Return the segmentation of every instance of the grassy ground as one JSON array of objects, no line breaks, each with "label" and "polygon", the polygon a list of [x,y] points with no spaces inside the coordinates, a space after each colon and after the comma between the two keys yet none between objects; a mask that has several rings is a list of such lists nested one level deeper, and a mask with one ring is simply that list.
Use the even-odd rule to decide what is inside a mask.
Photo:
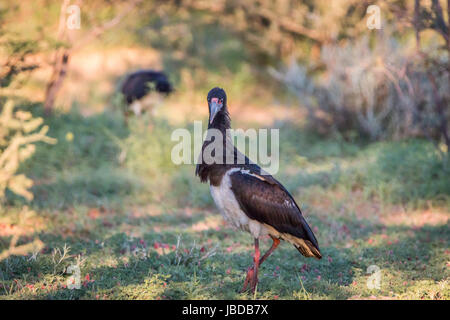
[{"label": "grassy ground", "polygon": [[[23,256],[13,256],[0,262],[0,299],[347,299],[352,298],[449,299],[450,233],[448,222],[450,215],[450,163],[427,141],[417,140],[377,143],[321,138],[305,131],[295,122],[284,120],[273,124],[281,130],[281,168],[277,177],[295,197],[318,238],[324,258],[320,261],[304,258],[286,242],[265,262],[260,271],[260,280],[256,295],[239,293],[247,267],[251,264],[252,240],[248,234],[236,231],[225,225],[213,204],[206,185],[201,185],[194,175],[194,166],[174,166],[170,160],[170,135],[175,126],[165,116],[132,120],[127,128],[120,115],[112,111],[85,117],[74,111],[68,114],[56,115],[49,119],[50,135],[59,141],[56,146],[39,145],[35,155],[21,169],[35,180],[35,199],[29,206],[33,213],[19,220],[23,200],[9,193],[6,209],[0,213],[0,252],[8,247],[13,235],[20,235],[19,243],[26,243],[37,237],[46,244],[43,250]],[[380,288],[368,289],[368,267],[375,264],[380,270]],[[70,289],[70,265],[80,266],[81,289]],[[263,250],[271,245],[269,239],[262,239]],[[237,125],[255,125],[243,119]]]}]

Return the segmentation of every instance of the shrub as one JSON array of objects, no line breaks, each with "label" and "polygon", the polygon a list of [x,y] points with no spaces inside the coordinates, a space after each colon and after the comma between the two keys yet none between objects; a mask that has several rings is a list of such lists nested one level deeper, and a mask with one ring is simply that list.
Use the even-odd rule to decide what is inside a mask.
[{"label": "shrub", "polygon": [[[55,139],[45,136],[48,130],[48,126],[42,126],[43,118],[33,118],[31,113],[20,110],[16,110],[12,101],[8,100],[1,110],[0,115],[0,201],[4,200],[6,188],[28,200],[33,200],[33,195],[29,190],[33,184],[31,179],[27,178],[24,174],[18,174],[20,164],[32,155],[35,151],[35,143],[40,141],[48,143],[56,143]],[[25,255],[31,252],[38,252],[43,248],[44,244],[37,237],[32,241],[25,244],[18,245],[19,237],[19,233],[15,233],[12,237],[8,248],[0,252],[0,261],[8,258],[13,255]],[[18,214],[21,225],[35,212],[24,206]]]},{"label": "shrub", "polygon": [[423,136],[438,140],[440,136],[440,124],[442,115],[450,121],[450,113],[442,114],[437,111],[435,102],[436,88],[429,79],[431,74],[438,85],[439,94],[447,106],[450,100],[449,92],[444,87],[449,81],[447,72],[438,72],[439,66],[428,66],[427,61],[414,53],[404,44],[400,45],[393,37],[381,36],[372,46],[368,38],[340,45],[327,45],[323,47],[320,59],[326,72],[317,75],[310,71],[322,66],[313,66],[310,70],[293,62],[282,72],[271,70],[272,74],[289,88],[295,94],[302,106],[308,110],[310,126],[323,134],[338,132],[348,136],[356,133],[374,140],[392,137],[398,138]]},{"label": "shrub", "polygon": [[42,126],[43,121],[42,118],[33,118],[31,113],[19,110],[15,111],[15,107],[11,99],[4,104],[0,115],[0,199],[4,198],[6,188],[28,200],[33,200],[33,195],[29,190],[32,185],[32,181],[24,175],[17,173],[20,164],[32,155],[35,151],[35,143],[40,141],[48,143],[56,143],[56,140],[47,136],[48,126]]}]

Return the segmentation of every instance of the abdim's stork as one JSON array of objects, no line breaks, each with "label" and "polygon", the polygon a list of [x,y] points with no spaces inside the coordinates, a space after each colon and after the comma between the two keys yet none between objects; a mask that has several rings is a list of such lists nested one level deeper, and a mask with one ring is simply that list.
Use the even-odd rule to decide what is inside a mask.
[{"label": "abdim's stork", "polygon": [[153,89],[159,92],[167,95],[171,93],[173,89],[165,73],[161,71],[149,70],[138,70],[138,71],[128,74],[121,87],[121,92],[125,97],[127,103],[130,104],[134,101],[140,99],[150,92]]},{"label": "abdim's stork", "polygon": [[[252,291],[255,290],[258,280],[258,268],[280,243],[280,239],[290,242],[303,256],[321,259],[321,255],[317,241],[294,199],[286,189],[273,177],[265,172],[261,168],[239,152],[231,143],[230,135],[227,129],[230,129],[230,119],[227,107],[227,99],[225,91],[220,88],[213,88],[208,94],[209,118],[208,129],[219,129],[223,136],[223,161],[218,161],[207,164],[200,162],[196,168],[196,175],[200,176],[201,183],[209,180],[211,194],[224,219],[235,227],[248,232],[254,237],[255,250],[254,255],[254,265],[248,269],[247,274],[242,291],[246,291],[249,284]],[[260,258],[259,237],[269,235],[273,241],[271,248]],[[210,142],[208,138],[203,142],[202,154]],[[245,157],[245,163],[241,164],[237,161],[238,157]],[[235,159],[230,163],[226,163],[226,159]]]},{"label": "abdim's stork", "polygon": [[[149,70],[139,70],[127,75],[121,86],[120,90],[126,100],[127,108],[131,109],[135,115],[139,115],[144,111],[144,107],[141,103],[141,99],[151,92],[154,91],[166,95],[168,95],[174,90],[165,73],[161,71]],[[129,113],[127,109],[125,112],[125,117]]]}]

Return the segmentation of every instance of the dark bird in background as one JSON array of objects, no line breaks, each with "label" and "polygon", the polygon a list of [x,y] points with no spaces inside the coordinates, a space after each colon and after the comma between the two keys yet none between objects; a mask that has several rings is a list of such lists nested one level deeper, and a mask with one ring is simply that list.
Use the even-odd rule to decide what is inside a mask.
[{"label": "dark bird in background", "polygon": [[[285,189],[283,185],[237,150],[231,142],[230,136],[226,130],[231,128],[229,114],[227,108],[227,99],[225,91],[220,88],[213,88],[208,94],[207,99],[209,110],[209,116],[208,129],[217,129],[221,131],[223,136],[223,160],[221,164],[215,162],[211,164],[199,163],[196,168],[196,173],[202,182],[209,181],[211,194],[224,219],[236,228],[249,232],[254,238],[255,249],[253,266],[248,269],[242,292],[247,290],[248,284],[254,293],[258,280],[258,268],[276,248],[282,239],[289,242],[304,256],[322,259],[318,243],[315,236],[303,216],[299,207],[290,193]],[[273,241],[271,248],[260,258],[259,237],[269,235]],[[202,153],[211,142],[208,138],[203,142]],[[238,164],[237,157],[244,157],[246,163]],[[227,154],[229,158],[234,159],[234,163],[226,163]]]},{"label": "dark bird in background", "polygon": [[[152,91],[156,91],[165,95],[169,95],[173,90],[173,88],[165,73],[160,71],[148,70],[140,70],[127,75],[120,90],[124,97],[127,104],[127,108],[132,109],[135,114],[140,114],[143,108],[139,105],[134,107],[130,106],[135,102],[137,102]],[[128,109],[125,114],[128,115]]]},{"label": "dark bird in background", "polygon": [[160,71],[148,70],[139,70],[128,75],[122,85],[121,90],[122,93],[125,97],[127,103],[130,104],[135,100],[139,100],[146,95],[153,89],[159,92],[164,94],[169,95],[173,90],[172,86],[167,77],[164,73]]}]

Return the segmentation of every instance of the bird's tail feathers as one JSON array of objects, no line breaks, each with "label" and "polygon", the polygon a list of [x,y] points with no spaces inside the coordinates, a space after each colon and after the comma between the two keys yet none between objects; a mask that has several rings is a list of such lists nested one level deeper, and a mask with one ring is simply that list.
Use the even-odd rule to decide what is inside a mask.
[{"label": "bird's tail feathers", "polygon": [[297,241],[294,245],[299,252],[306,257],[313,257],[319,259],[323,258],[318,248],[315,247],[309,240],[305,240],[301,239],[303,241]]},{"label": "bird's tail feathers", "polygon": [[299,251],[302,254],[307,257],[314,257],[318,259],[322,258],[317,240],[314,234],[304,218],[302,216],[302,224],[304,231],[306,234],[306,239],[301,239],[304,241],[297,242],[302,245],[296,246],[296,247]]}]

